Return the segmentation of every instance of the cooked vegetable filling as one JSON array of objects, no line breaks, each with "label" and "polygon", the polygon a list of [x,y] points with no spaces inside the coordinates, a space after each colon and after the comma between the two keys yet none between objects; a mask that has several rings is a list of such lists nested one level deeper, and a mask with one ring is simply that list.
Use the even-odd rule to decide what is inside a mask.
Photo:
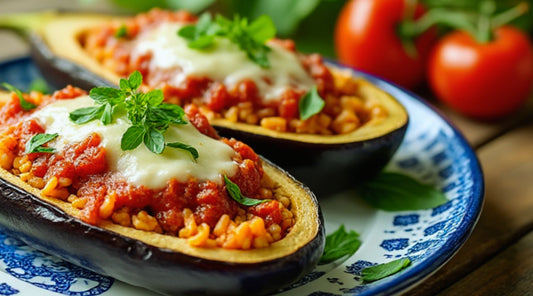
[{"label": "cooked vegetable filling", "polygon": [[321,56],[316,54],[306,55],[296,52],[294,41],[271,38],[265,42],[264,38],[274,35],[268,21],[262,18],[248,24],[239,19],[230,20],[219,16],[213,19],[204,15],[199,19],[194,15],[183,11],[171,12],[156,9],[127,20],[108,24],[84,32],[80,37],[80,42],[87,52],[107,68],[124,77],[137,70],[142,73],[149,88],[161,88],[169,102],[180,105],[195,103],[209,119],[222,118],[234,122],[243,122],[282,132],[331,135],[350,133],[373,119],[388,116],[384,108],[374,102],[362,99],[358,92],[357,83],[352,76],[333,71],[325,65]]},{"label": "cooked vegetable filling", "polygon": [[[68,116],[75,110],[97,106],[82,90],[70,86],[49,96],[35,92],[19,95],[13,93],[10,101],[4,104],[0,110],[0,166],[30,185],[41,190],[42,195],[70,202],[73,207],[79,209],[79,219],[96,226],[105,219],[124,226],[186,238],[191,246],[236,249],[263,248],[281,239],[289,232],[294,223],[289,197],[273,194],[277,185],[264,174],[260,158],[249,146],[236,140],[219,138],[195,105],[187,105],[184,109],[184,124],[169,125],[163,135],[166,142],[195,147],[197,158],[193,157],[189,150],[168,146],[159,155],[142,145],[130,150],[121,149],[121,137],[132,123],[124,111],[115,111],[111,122],[95,120],[79,125]],[[37,107],[26,110],[23,106],[24,102],[33,104]]]}]

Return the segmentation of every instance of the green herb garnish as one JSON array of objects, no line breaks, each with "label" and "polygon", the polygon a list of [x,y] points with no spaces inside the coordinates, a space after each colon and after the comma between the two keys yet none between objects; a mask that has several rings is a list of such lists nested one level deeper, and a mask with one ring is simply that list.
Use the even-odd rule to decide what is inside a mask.
[{"label": "green herb garnish", "polygon": [[371,266],[364,268],[361,272],[363,282],[369,282],[376,281],[396,273],[408,266],[411,262],[409,258],[402,258],[386,263]]},{"label": "green herb garnish", "polygon": [[131,125],[122,136],[121,141],[121,149],[125,151],[135,149],[143,142],[148,149],[154,153],[158,154],[162,153],[166,146],[174,148],[184,149],[190,152],[196,160],[198,156],[198,151],[193,147],[183,144],[179,145],[176,143],[165,144],[164,133],[171,124],[181,125],[187,123],[184,117],[185,113],[181,107],[173,104],[163,103],[164,98],[162,90],[153,90],[147,93],[138,92],[138,89],[142,83],[142,75],[137,70],[126,79],[120,79],[119,84],[120,89],[108,87],[100,87],[91,89],[89,96],[93,99],[98,106],[81,108],[70,113],[70,119],[77,124],[82,124],[93,120],[98,119],[105,125],[112,123],[114,115],[120,110],[125,110]]},{"label": "green herb garnish", "polygon": [[359,234],[354,231],[346,232],[344,225],[341,225],[338,230],[333,233],[329,234],[326,238],[325,248],[321,258],[320,259],[320,263],[323,264],[331,262],[341,258],[345,256],[351,256],[360,248],[361,242],[359,239]]},{"label": "green herb garnish", "polygon": [[388,211],[400,211],[430,209],[444,204],[449,201],[442,192],[430,185],[423,184],[412,178],[404,174],[388,172],[382,172],[370,181],[362,184],[358,189],[359,195],[371,205],[376,208]]},{"label": "green herb garnish", "polygon": [[189,152],[195,161],[198,159],[199,155],[198,151],[193,147],[189,145],[182,143],[178,142],[174,142],[172,143],[168,143],[165,145],[169,147],[181,149]]},{"label": "green herb garnish", "polygon": [[324,101],[319,94],[316,86],[315,86],[299,100],[299,104],[300,120],[307,120],[312,116],[319,113],[323,109],[325,105]]},{"label": "green herb garnish", "polygon": [[25,149],[26,154],[37,152],[52,153],[56,152],[53,148],[47,147],[43,147],[42,145],[51,141],[57,137],[58,135],[57,133],[51,134],[41,133],[43,134],[37,134],[32,137],[26,144]]},{"label": "green herb garnish", "polygon": [[28,89],[28,91],[36,91],[44,94],[48,94],[51,93],[51,90],[49,86],[45,80],[43,79],[36,79],[32,81]]},{"label": "green herb garnish", "polygon": [[37,107],[35,104],[31,103],[24,99],[22,92],[18,89],[12,85],[7,83],[2,83],[2,86],[8,90],[15,93],[19,99],[20,104],[23,109],[27,111],[30,110],[31,110]]},{"label": "green herb garnish", "polygon": [[274,37],[276,33],[276,29],[270,17],[264,15],[249,23],[248,19],[235,16],[233,21],[218,14],[213,21],[210,14],[204,12],[199,18],[196,24],[182,27],[178,32],[178,36],[187,39],[189,48],[202,50],[214,46],[216,42],[215,37],[224,37],[237,44],[242,51],[246,52],[248,58],[263,68],[269,68],[270,64],[267,55],[271,48],[264,44],[268,40]]},{"label": "green herb garnish", "polygon": [[121,25],[115,33],[114,36],[117,38],[123,38],[128,36],[128,33],[127,28],[124,24],[122,25]]},{"label": "green herb garnish", "polygon": [[243,195],[242,194],[240,189],[237,184],[233,183],[226,175],[224,175],[224,179],[228,193],[234,200],[241,204],[245,206],[253,206],[262,203],[270,201],[270,199],[257,199],[249,198]]}]

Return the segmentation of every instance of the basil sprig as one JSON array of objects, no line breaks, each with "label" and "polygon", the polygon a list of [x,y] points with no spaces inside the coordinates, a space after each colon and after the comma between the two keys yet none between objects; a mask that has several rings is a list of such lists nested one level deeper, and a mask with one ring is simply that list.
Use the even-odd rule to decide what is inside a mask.
[{"label": "basil sprig", "polygon": [[314,115],[319,113],[323,109],[325,105],[324,101],[319,94],[316,85],[311,90],[302,97],[299,102],[299,111],[301,120],[306,120]]},{"label": "basil sprig", "polygon": [[223,175],[226,186],[226,188],[230,196],[236,201],[241,204],[245,206],[251,206],[258,205],[258,204],[270,201],[270,199],[257,199],[249,198],[243,195],[242,194],[240,189],[237,184],[233,183],[226,175]]},{"label": "basil sprig", "polygon": [[120,110],[125,110],[131,125],[121,137],[121,149],[125,151],[136,149],[142,142],[152,152],[158,154],[162,153],[166,146],[185,150],[189,152],[196,161],[199,152],[193,147],[179,142],[165,144],[164,133],[171,124],[180,125],[186,124],[185,113],[179,105],[163,103],[164,98],[162,90],[154,90],[144,93],[138,91],[143,79],[139,71],[135,71],[126,79],[120,79],[119,89],[108,87],[99,87],[91,89],[89,95],[95,102],[97,106],[77,109],[69,114],[70,119],[77,124],[82,124],[97,119],[105,125],[112,123],[114,115]]},{"label": "basil sprig", "polygon": [[389,172],[382,172],[373,179],[358,186],[358,192],[363,199],[376,208],[388,211],[400,211],[430,209],[444,204],[449,201],[444,194],[433,186],[421,183],[415,179],[404,174]]},{"label": "basil sprig", "polygon": [[410,265],[411,262],[409,258],[402,258],[389,262],[375,265],[364,268],[361,272],[363,282],[370,282],[382,279],[398,272]]},{"label": "basil sprig", "polygon": [[349,232],[346,231],[344,225],[342,225],[333,233],[329,234],[326,238],[325,248],[323,253],[320,259],[320,264],[323,264],[331,262],[341,258],[345,256],[350,256],[354,254],[359,248],[361,244],[358,233],[352,230]]},{"label": "basil sprig", "polygon": [[199,18],[196,24],[185,26],[178,31],[178,35],[187,40],[190,48],[202,50],[214,46],[216,42],[215,37],[223,37],[238,45],[240,49],[246,53],[248,58],[263,68],[270,68],[270,63],[267,56],[271,49],[264,43],[268,40],[276,36],[276,29],[270,17],[264,15],[249,23],[247,18],[243,18],[237,15],[232,20],[217,14],[214,20],[209,13],[204,13]]},{"label": "basil sprig", "polygon": [[43,147],[42,145],[51,141],[55,139],[58,135],[57,133],[52,134],[40,133],[42,134],[37,134],[32,137],[26,144],[25,148],[25,152],[26,154],[38,152],[50,153],[54,153],[55,151],[53,148],[49,147]]},{"label": "basil sprig", "polygon": [[2,85],[4,88],[10,91],[15,93],[19,99],[20,104],[23,110],[24,110],[28,111],[36,108],[37,106],[34,104],[25,100],[21,91],[12,85],[4,82]]}]

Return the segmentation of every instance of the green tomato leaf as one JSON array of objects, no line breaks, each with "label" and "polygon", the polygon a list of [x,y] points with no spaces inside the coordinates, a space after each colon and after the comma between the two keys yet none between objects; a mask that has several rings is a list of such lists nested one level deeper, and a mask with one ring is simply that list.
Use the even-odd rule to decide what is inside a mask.
[{"label": "green tomato leaf", "polygon": [[270,201],[270,199],[257,199],[249,198],[243,195],[242,194],[240,189],[237,184],[233,183],[226,175],[224,175],[224,179],[226,186],[226,188],[230,196],[236,201],[241,204],[245,206],[251,206],[258,205],[258,204]]},{"label": "green tomato leaf", "polygon": [[403,174],[388,172],[382,172],[372,180],[363,184],[358,187],[358,192],[364,200],[374,207],[380,209],[387,211],[402,211],[428,209],[436,207],[444,204],[449,201],[442,192],[430,185],[424,184],[419,182],[413,178]]},{"label": "green tomato leaf", "polygon": [[376,265],[365,268],[361,271],[362,279],[365,282],[369,282],[376,281],[396,273],[408,266],[409,266],[411,262],[409,258],[401,258],[403,259],[398,259],[390,262]]},{"label": "green tomato leaf", "polygon": [[69,116],[70,120],[77,124],[83,124],[93,120],[96,119],[102,118],[102,117],[105,107],[104,105],[100,106],[90,107],[80,108],[75,110],[70,113]]},{"label": "green tomato leaf", "polygon": [[48,134],[44,133],[42,134],[37,134],[32,137],[26,144],[25,149],[25,153],[27,154],[37,152],[53,153],[55,151],[53,148],[45,147],[41,146],[51,141],[57,137],[59,135],[56,133],[52,134]]},{"label": "green tomato leaf", "polygon": [[145,131],[143,127],[139,126],[130,126],[122,136],[121,141],[121,148],[123,151],[132,150],[138,147],[142,142],[144,137]]},{"label": "green tomato leaf", "polygon": [[20,104],[23,110],[24,110],[28,111],[36,108],[37,107],[35,104],[31,103],[24,99],[22,92],[18,89],[12,85],[7,83],[2,83],[2,86],[8,90],[15,93],[19,99]]},{"label": "green tomato leaf", "polygon": [[182,143],[178,142],[175,142],[171,143],[167,143],[166,145],[169,147],[181,149],[189,152],[195,161],[198,159],[199,155],[198,151],[193,147],[189,145]]},{"label": "green tomato leaf", "polygon": [[300,120],[306,120],[313,116],[313,115],[317,114],[324,108],[325,104],[324,100],[320,96],[315,85],[308,93],[307,93],[300,99],[299,104]]},{"label": "green tomato leaf", "polygon": [[163,151],[165,147],[165,140],[163,134],[159,131],[153,128],[149,128],[144,135],[144,136],[143,140],[147,148],[152,152],[157,154],[161,154]]},{"label": "green tomato leaf", "polygon": [[351,256],[360,248],[361,242],[359,239],[359,234],[354,231],[346,232],[344,225],[341,225],[338,230],[331,234],[326,237],[325,249],[320,260],[320,264],[323,264],[331,262],[346,256]]}]

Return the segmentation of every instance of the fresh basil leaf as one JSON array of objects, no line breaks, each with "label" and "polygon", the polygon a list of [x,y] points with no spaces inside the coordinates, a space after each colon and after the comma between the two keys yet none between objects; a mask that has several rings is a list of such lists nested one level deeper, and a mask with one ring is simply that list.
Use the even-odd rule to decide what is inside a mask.
[{"label": "fresh basil leaf", "polygon": [[313,115],[317,114],[324,108],[325,104],[324,100],[320,96],[316,86],[315,86],[299,100],[299,104],[300,120],[306,120],[313,116]]},{"label": "fresh basil leaf", "polygon": [[165,147],[165,142],[163,134],[159,131],[153,128],[149,128],[144,135],[144,139],[143,140],[147,148],[152,152],[157,154],[161,154],[163,151]]},{"label": "fresh basil leaf", "polygon": [[276,33],[276,28],[271,18],[266,15],[262,15],[256,19],[250,24],[246,30],[251,37],[257,42],[262,44],[270,39],[275,37]]},{"label": "fresh basil leaf", "polygon": [[188,47],[194,49],[206,49],[210,47],[214,44],[214,36],[209,36],[203,35],[205,36],[200,36],[196,38],[188,43]]},{"label": "fresh basil leaf", "polygon": [[436,207],[444,204],[449,201],[444,194],[433,186],[421,183],[413,178],[403,174],[390,172],[382,172],[373,179],[358,186],[358,192],[364,200],[374,207],[380,209],[387,211],[402,211],[428,209]]},{"label": "fresh basil leaf", "polygon": [[386,263],[371,266],[364,268],[361,272],[363,282],[369,282],[376,281],[396,273],[408,266],[409,266],[411,262],[409,258],[402,258]]},{"label": "fresh basil leaf", "polygon": [[192,40],[196,37],[196,25],[186,25],[188,26],[184,26],[179,29],[177,35],[185,39]]},{"label": "fresh basil leaf", "polygon": [[28,111],[36,108],[37,107],[35,104],[31,103],[24,99],[22,92],[18,89],[12,85],[4,82],[3,84],[2,82],[2,86],[8,90],[15,93],[19,99],[19,102],[23,110],[24,110]]},{"label": "fresh basil leaf", "polygon": [[236,201],[241,204],[245,206],[252,206],[260,204],[266,202],[270,201],[270,199],[257,199],[249,198],[243,195],[242,194],[240,189],[237,184],[233,183],[226,175],[224,175],[224,179],[226,186],[226,188],[230,196]]},{"label": "fresh basil leaf", "polygon": [[105,125],[112,123],[112,117],[113,107],[108,103],[107,103],[103,105],[104,107],[101,118],[100,117],[101,122]]},{"label": "fresh basil leaf", "polygon": [[128,80],[121,78],[119,81],[119,86],[120,90],[124,92],[125,94],[125,96],[129,96],[131,91],[132,91],[131,87]]},{"label": "fresh basil leaf", "polygon": [[100,106],[80,108],[70,112],[69,116],[70,120],[77,124],[83,124],[93,120],[101,118],[104,111],[105,107],[104,105]]},{"label": "fresh basil leaf", "polygon": [[142,142],[144,137],[145,131],[143,127],[139,126],[130,126],[122,136],[121,141],[121,148],[123,151],[132,150],[138,147]]},{"label": "fresh basil leaf", "polygon": [[134,71],[128,78],[129,85],[132,90],[136,90],[137,89],[141,86],[143,78],[141,73],[138,71]]},{"label": "fresh basil leaf", "polygon": [[128,33],[127,28],[124,24],[119,27],[119,29],[115,32],[114,36],[117,38],[123,38],[128,36]]},{"label": "fresh basil leaf", "polygon": [[159,105],[163,102],[164,98],[163,92],[159,89],[154,90],[150,91],[149,92],[145,94],[145,98],[149,105],[154,107]]},{"label": "fresh basil leaf", "polygon": [[58,135],[57,133],[51,134],[41,133],[43,134],[37,134],[32,137],[26,144],[25,148],[25,152],[26,154],[38,152],[53,153],[55,149],[48,147],[42,147],[42,145],[51,141],[57,137]]},{"label": "fresh basil leaf", "polygon": [[174,148],[176,148],[188,151],[196,162],[197,158],[198,160],[199,155],[198,151],[193,147],[189,145],[182,143],[178,142],[174,142],[172,143],[167,143],[166,146]]},{"label": "fresh basil leaf", "polygon": [[109,87],[98,87],[90,90],[89,95],[91,98],[99,104],[103,104],[117,100],[119,100],[123,98],[124,96],[122,91],[121,90]]},{"label": "fresh basil leaf", "polygon": [[346,232],[344,225],[341,225],[335,232],[331,234],[326,237],[325,249],[320,259],[320,263],[323,264],[331,262],[346,256],[351,256],[360,248],[361,242],[359,239],[359,234],[354,231]]},{"label": "fresh basil leaf", "polygon": [[187,120],[183,117],[185,117],[185,113],[183,109],[183,108],[178,105],[172,104],[164,103],[160,105],[159,104],[158,109],[166,114],[167,119],[171,122],[175,124],[187,124]]},{"label": "fresh basil leaf", "polygon": [[48,94],[51,93],[51,90],[49,86],[45,80],[43,79],[36,79],[32,81],[28,89],[28,91],[36,91],[44,94]]}]

